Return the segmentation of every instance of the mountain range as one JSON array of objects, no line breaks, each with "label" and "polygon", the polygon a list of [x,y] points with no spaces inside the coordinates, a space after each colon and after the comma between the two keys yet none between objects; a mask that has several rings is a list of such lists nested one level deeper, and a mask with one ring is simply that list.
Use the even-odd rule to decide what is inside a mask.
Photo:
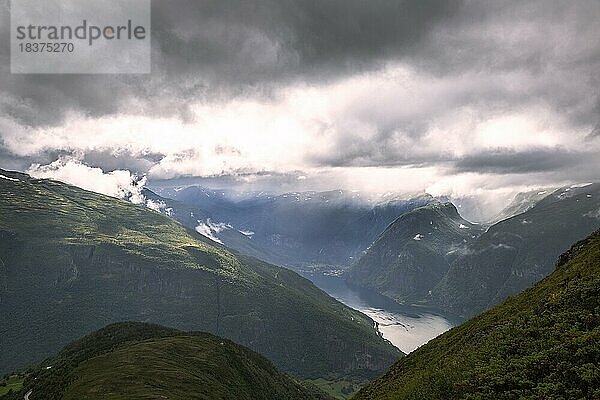
[{"label": "mountain range", "polygon": [[432,302],[437,305],[454,313],[471,316],[483,311],[500,302],[510,296],[514,296],[543,278],[553,271],[555,259],[575,242],[586,237],[600,227],[600,184],[588,184],[563,187],[551,192],[521,213],[492,225],[469,247],[467,252],[453,262],[448,272],[440,282],[432,291]]},{"label": "mountain range", "polygon": [[518,293],[545,277],[552,271],[554,260],[574,242],[587,236],[600,227],[600,183],[568,186],[551,191],[530,193],[517,196],[515,201],[501,213],[506,218],[491,225],[474,225],[461,218],[453,205],[440,203],[418,208],[399,217],[387,228],[346,273],[346,279],[353,284],[373,289],[400,302],[422,303],[435,306],[453,314],[469,317],[481,312]]},{"label": "mountain range", "polygon": [[[554,272],[531,288],[436,338],[397,362],[386,373],[367,384],[351,399],[358,400],[429,399],[433,400],[462,399],[597,399],[600,394],[600,230],[561,255],[556,263]],[[185,332],[155,325],[127,322],[107,326],[70,344],[57,354],[10,377],[12,387],[17,388],[0,397],[4,400],[69,399],[143,399],[154,398],[218,400],[223,399],[331,399],[319,389],[278,372],[271,363],[257,353],[224,339],[203,332]]]},{"label": "mountain range", "polygon": [[[432,196],[425,194],[417,195],[409,199],[391,198],[376,202],[362,197],[359,193],[339,190],[324,192],[296,192],[273,195],[266,193],[257,193],[246,195],[194,186],[172,190],[160,191],[161,196],[171,198],[186,207],[201,210],[208,216],[204,219],[173,216],[181,223],[206,235],[221,241],[228,246],[274,263],[291,267],[309,264],[326,264],[344,266],[352,264],[358,254],[373,242],[382,231],[401,214],[434,201]],[[230,231],[245,235],[249,240],[245,241],[233,240],[229,237]]]},{"label": "mountain range", "polygon": [[230,339],[264,355],[283,371],[302,378],[330,378],[345,377],[362,380],[380,373],[401,356],[400,352],[378,334],[371,319],[333,299],[296,273],[232,251],[163,215],[148,208],[50,180],[32,178],[24,174],[0,170],[0,314],[3,318],[0,328],[0,368],[3,373],[40,360],[57,351],[69,342],[110,323],[126,320],[157,323],[184,330],[205,331]]}]

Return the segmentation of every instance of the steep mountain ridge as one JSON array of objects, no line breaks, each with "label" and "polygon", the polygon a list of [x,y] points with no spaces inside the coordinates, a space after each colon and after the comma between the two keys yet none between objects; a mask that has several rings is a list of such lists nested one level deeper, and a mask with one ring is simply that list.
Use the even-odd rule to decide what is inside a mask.
[{"label": "steep mountain ridge", "polygon": [[433,196],[421,195],[408,200],[392,199],[376,204],[362,199],[359,193],[336,190],[325,192],[297,192],[275,195],[259,193],[247,198],[239,198],[227,192],[192,186],[175,191],[169,191],[165,194],[187,205],[205,210],[216,220],[230,225],[239,231],[251,233],[251,240],[266,256],[269,261],[293,267],[308,264],[318,264],[349,265],[392,221],[405,212],[434,201]]},{"label": "steep mountain ridge", "polygon": [[[419,208],[403,215],[390,225],[347,273],[346,278],[352,284],[369,288],[401,302],[425,303],[455,315],[470,317],[481,312],[520,292],[546,276],[552,271],[554,260],[574,242],[583,238],[600,227],[600,183],[567,186],[553,191],[535,191],[516,196],[515,201],[504,211],[509,214],[521,212],[488,227],[472,224],[461,218],[453,205],[446,205],[451,213],[431,215],[431,206]],[[440,229],[428,227],[435,219]]]},{"label": "steep mountain ridge", "polygon": [[461,217],[452,203],[442,203],[436,202],[408,212],[400,216],[391,224],[386,229],[364,253],[357,262],[345,273],[345,279],[353,284],[375,290],[400,302],[414,301],[424,299],[450,268],[450,263],[460,255],[474,239],[482,233],[483,229],[480,225],[470,223]]},{"label": "steep mountain ridge", "polygon": [[524,212],[493,225],[473,243],[465,254],[454,261],[448,272],[432,292],[432,301],[437,305],[454,313],[470,316],[483,311],[505,299],[520,292],[546,276],[552,271],[555,259],[573,243],[586,237],[600,227],[600,183],[563,187],[544,197]]},{"label": "steep mountain ridge", "polygon": [[540,201],[554,192],[556,188],[547,188],[545,189],[535,190],[517,193],[509,204],[488,222],[489,226],[527,211],[536,205]]},{"label": "steep mountain ridge", "polygon": [[371,319],[341,304],[295,273],[246,256],[239,255],[160,214],[146,208],[54,181],[33,179],[26,175],[0,170],[0,280],[0,315],[4,316],[0,329],[0,369],[5,372],[36,361],[56,351],[70,341],[112,322],[131,320],[157,323],[186,330],[202,330],[226,337],[263,354],[284,371],[308,378],[346,376],[361,379],[378,373],[400,356],[400,352],[376,333]]}]

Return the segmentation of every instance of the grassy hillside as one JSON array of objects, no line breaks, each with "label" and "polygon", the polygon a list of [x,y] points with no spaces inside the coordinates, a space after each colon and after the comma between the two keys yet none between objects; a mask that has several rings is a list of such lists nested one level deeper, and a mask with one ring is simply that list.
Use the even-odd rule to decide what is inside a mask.
[{"label": "grassy hillside", "polygon": [[600,230],[587,239],[578,243],[560,258],[553,273],[534,287],[435,339],[395,364],[387,373],[364,388],[357,394],[356,399],[572,399],[600,399]]},{"label": "grassy hillside", "polygon": [[326,400],[328,396],[314,388],[301,385],[289,377],[278,372],[268,360],[254,352],[227,340],[205,333],[188,333],[158,326],[139,323],[118,323],[103,328],[67,346],[64,350],[27,372],[23,388],[6,399],[22,399],[24,394],[31,391],[30,399],[58,400],[81,399],[126,399],[130,400],[155,398],[216,400],[221,399],[243,400],[276,399],[295,400]]},{"label": "grassy hillside", "polygon": [[450,267],[450,263],[460,255],[464,248],[482,233],[482,228],[463,219],[451,203],[436,203],[415,209],[402,215],[389,226],[365,252],[355,265],[346,272],[345,278],[353,284],[369,288],[401,302],[417,301],[426,298],[429,292],[441,279]]},{"label": "grassy hillside", "polygon": [[368,377],[384,370],[401,355],[395,348],[378,336],[370,319],[336,301],[293,272],[251,258],[238,255],[150,209],[53,181],[32,179],[22,174],[0,171],[7,178],[0,178],[0,331],[0,371],[6,372],[39,360],[57,351],[71,341],[110,323],[126,320],[152,322],[187,330],[203,330],[222,336],[249,347],[270,359],[282,370],[305,378]]}]

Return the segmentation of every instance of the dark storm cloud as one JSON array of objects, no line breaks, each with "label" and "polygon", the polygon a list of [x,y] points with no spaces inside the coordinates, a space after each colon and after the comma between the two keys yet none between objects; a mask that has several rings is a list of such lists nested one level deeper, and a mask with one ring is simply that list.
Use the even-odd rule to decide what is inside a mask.
[{"label": "dark storm cloud", "polygon": [[250,82],[307,72],[319,75],[328,67],[338,75],[349,68],[352,73],[357,66],[369,66],[383,59],[400,56],[418,43],[436,23],[458,12],[460,1],[436,0],[414,1],[382,0],[367,1],[359,0],[253,0],[241,2],[233,0],[202,1],[181,0],[174,2],[153,2],[153,9],[155,32],[161,49],[167,57],[167,70],[174,72],[195,72],[198,65],[210,74],[219,75],[216,79]]},{"label": "dark storm cloud", "polygon": [[100,168],[104,171],[123,170],[127,170],[140,176],[148,173],[151,168],[164,157],[164,154],[158,154],[132,155],[126,152],[121,152],[117,153],[110,151],[99,151],[93,150],[85,153],[81,160],[84,164],[92,167],[96,167]]},{"label": "dark storm cloud", "polygon": [[586,139],[590,140],[594,140],[600,138],[600,123],[598,123],[594,128],[588,135],[586,138]]},{"label": "dark storm cloud", "polygon": [[306,0],[302,1],[282,0],[206,0],[202,1],[184,0],[152,1],[152,33],[153,47],[151,75],[9,75],[9,17],[7,0],[0,0],[0,33],[4,39],[0,45],[0,80],[5,96],[0,97],[0,112],[26,125],[60,124],[65,111],[75,110],[90,116],[100,116],[121,111],[151,115],[177,115],[184,119],[189,118],[187,101],[248,93],[269,95],[269,87],[280,85],[282,80],[299,78],[313,80],[372,67],[383,60],[411,51],[435,24],[454,14],[459,7],[459,1],[451,0],[399,1],[395,0]]},{"label": "dark storm cloud", "polygon": [[377,132],[374,136],[366,137],[348,132],[341,132],[334,143],[332,151],[310,157],[310,162],[319,167],[374,167],[378,166],[385,167],[408,166],[415,167],[426,166],[451,160],[452,156],[441,153],[433,149],[427,149],[420,141],[421,132],[425,131],[425,127],[418,126],[412,134],[395,130],[384,130]]},{"label": "dark storm cloud", "polygon": [[[377,133],[362,137],[351,131],[341,130],[331,152],[312,160],[319,166],[391,166],[414,165],[418,166],[445,165],[453,158],[429,147],[431,143],[422,143],[420,138],[430,134],[433,126],[440,130],[438,143],[444,143],[446,126],[435,125],[435,120],[446,111],[458,114],[466,109],[476,110],[476,120],[494,119],[499,116],[524,113],[541,120],[541,124],[551,124],[535,113],[545,110],[553,117],[562,120],[561,133],[575,137],[583,130],[591,133],[586,137],[591,141],[600,136],[600,2],[595,0],[570,2],[547,0],[524,1],[500,0],[496,1],[465,1],[457,14],[436,25],[422,42],[402,60],[430,79],[449,83],[437,93],[424,91],[413,98],[389,99],[388,104],[370,108],[366,115],[383,114],[378,120],[368,117],[369,124]],[[480,165],[480,172],[505,173],[553,169],[578,162],[579,153],[531,148],[522,153],[497,153],[481,150],[470,158],[457,162],[457,170],[474,170]],[[427,98],[411,116],[398,112],[408,103],[421,102],[420,95]],[[470,132],[466,129],[463,134],[467,139]],[[570,144],[574,144],[580,139],[573,139]],[[378,112],[384,106],[386,113]]]},{"label": "dark storm cloud", "polygon": [[[600,146],[600,0],[533,0],[525,2],[514,0],[416,0],[412,1],[390,0],[155,0],[152,4],[153,71],[151,75],[9,75],[8,0],[0,0],[0,52],[0,130],[5,117],[25,126],[60,125],[67,112],[75,111],[91,117],[122,114],[177,117],[186,122],[194,119],[190,103],[226,101],[236,95],[255,98],[276,96],[278,89],[297,82],[313,85],[339,81],[365,71],[379,73],[383,66],[402,65],[413,71],[408,83],[391,83],[395,89],[382,96],[377,89],[361,93],[341,110],[336,109],[322,141],[313,147],[326,147],[326,151],[307,154],[307,167],[437,167],[450,173],[477,172],[497,175],[508,174],[547,173],[560,180],[569,176],[597,175],[600,170],[592,152]],[[561,147],[547,149],[528,142],[515,150],[490,150],[484,146],[465,146],[466,152],[452,152],[462,144],[450,141],[452,135],[468,139],[478,123],[513,114],[533,120],[540,131],[558,133]],[[153,154],[146,156],[117,155],[101,146],[102,150],[85,150],[82,161],[106,170],[130,168],[142,174],[161,160],[163,148],[152,148]],[[274,172],[263,177],[293,185],[298,177]],[[232,172],[232,185],[258,172],[261,168]],[[467,116],[475,120],[453,130],[445,124]],[[61,153],[59,149],[39,155],[43,161]],[[0,163],[11,158],[7,151],[0,150]],[[13,159],[14,165],[26,163],[30,158]],[[587,151],[579,142],[587,133]],[[187,171],[175,169],[177,176],[188,176]],[[468,154],[457,159],[454,154]]]},{"label": "dark storm cloud", "polygon": [[570,169],[579,165],[589,164],[597,159],[597,153],[575,152],[559,148],[555,149],[539,148],[541,149],[531,149],[524,151],[499,151],[484,152],[479,154],[467,156],[452,163],[455,172],[471,172],[497,174],[519,174],[543,172],[549,172]]},{"label": "dark storm cloud", "polygon": [[456,157],[449,154],[432,153],[410,154],[410,148],[395,153],[383,145],[374,149],[375,144],[366,142],[361,145],[357,143],[353,146],[345,149],[343,154],[338,153],[330,159],[319,159],[320,165],[359,167],[429,167],[436,166],[445,168],[450,173],[454,173],[507,174],[522,174],[546,172],[555,172],[561,170],[571,170],[577,166],[598,167],[598,155],[596,151],[573,151],[561,148],[533,148],[519,151],[515,150],[503,150],[483,151],[462,157]]},{"label": "dark storm cloud", "polygon": [[[459,75],[469,71],[477,71],[493,80],[495,76],[513,71],[520,71],[529,75],[528,82],[515,82],[516,85],[523,84],[535,86],[533,90],[520,102],[545,102],[559,109],[562,114],[570,118],[574,126],[583,126],[600,122],[600,32],[598,27],[600,19],[600,2],[596,0],[563,1],[559,0],[530,0],[525,2],[512,0],[491,1],[467,1],[454,17],[438,27],[414,54],[411,60],[419,68],[440,76]],[[496,102],[512,101],[499,96]]]},{"label": "dark storm cloud", "polygon": [[26,157],[16,157],[9,151],[0,143],[0,168],[7,170],[23,171],[31,164],[31,160]]}]

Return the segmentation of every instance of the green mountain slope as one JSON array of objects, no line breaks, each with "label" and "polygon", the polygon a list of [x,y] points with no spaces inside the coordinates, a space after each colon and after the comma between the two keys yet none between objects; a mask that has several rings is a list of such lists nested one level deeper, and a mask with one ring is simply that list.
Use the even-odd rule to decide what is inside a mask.
[{"label": "green mountain slope", "polygon": [[453,262],[448,272],[432,292],[432,301],[438,306],[459,315],[472,316],[497,304],[509,296],[514,295],[529,287],[552,272],[555,259],[573,243],[586,237],[600,227],[600,183],[582,186],[564,187],[546,196],[527,211],[493,225],[470,246],[467,253]]},{"label": "green mountain slope", "polygon": [[244,400],[272,399],[293,400],[324,400],[330,398],[316,389],[301,385],[289,377],[278,372],[268,360],[254,352],[227,340],[205,333],[194,332],[188,333],[155,325],[139,323],[117,323],[99,330],[71,344],[56,355],[44,361],[39,367],[31,368],[27,373],[23,388],[19,393],[15,393],[11,398],[20,399],[28,392],[30,399],[60,400],[79,399],[148,399],[152,398],[217,400],[221,399]]},{"label": "green mountain slope", "polygon": [[147,200],[152,200],[158,211],[183,225],[193,230],[199,228],[204,235],[240,253],[271,262],[277,261],[271,255],[261,249],[249,236],[242,233],[229,224],[215,220],[209,213],[204,210],[197,207],[190,206],[184,203],[160,196],[148,189],[143,189],[142,193]]},{"label": "green mountain slope", "polygon": [[431,341],[394,365],[387,373],[364,388],[357,394],[356,399],[582,399],[600,399],[600,230],[587,239],[578,243],[560,258],[553,273],[530,289]]},{"label": "green mountain slope", "polygon": [[263,354],[282,370],[307,378],[347,376],[364,378],[382,371],[400,356],[399,351],[378,336],[370,319],[336,301],[293,272],[251,258],[238,255],[150,209],[53,181],[32,179],[25,175],[0,170],[0,224],[0,371],[5,372],[41,359],[57,351],[70,341],[110,323],[125,320],[152,322],[187,330],[201,330],[223,336]]},{"label": "green mountain slope", "polygon": [[375,290],[398,301],[406,302],[424,299],[450,268],[450,263],[458,257],[470,243],[482,233],[483,228],[462,219],[452,203],[440,203],[436,202],[403,214],[390,225],[365,252],[355,265],[348,270],[345,277],[350,283]]}]

